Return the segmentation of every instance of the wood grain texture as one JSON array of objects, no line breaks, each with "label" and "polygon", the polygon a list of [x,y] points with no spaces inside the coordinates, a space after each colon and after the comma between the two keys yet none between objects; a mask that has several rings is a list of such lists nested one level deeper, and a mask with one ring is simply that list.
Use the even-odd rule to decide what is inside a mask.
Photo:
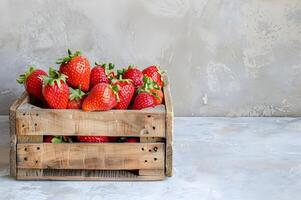
[{"label": "wood grain texture", "polygon": [[32,136],[32,135],[27,136],[26,134],[26,136],[22,135],[18,135],[17,138],[17,142],[18,144],[23,143],[42,143],[43,141],[43,136],[41,135],[36,135]]},{"label": "wood grain texture", "polygon": [[[11,121],[12,149],[11,153],[14,160],[10,161],[15,163],[12,175],[23,180],[162,180],[166,176],[172,176],[172,159],[173,109],[169,85],[168,84],[163,87],[165,104],[154,108],[150,108],[142,110],[112,110],[104,112],[84,112],[80,110],[64,110],[42,109],[29,103],[27,95],[23,93],[23,101],[17,101],[18,106],[12,107]],[[72,136],[77,135],[132,136],[140,138],[140,143],[71,143],[58,144],[43,143],[43,135],[67,135]]]},{"label": "wood grain texture", "polygon": [[[17,144],[28,143],[43,143],[43,136],[35,135],[37,136],[29,136],[17,135]],[[23,172],[25,171],[21,169],[17,169],[17,177],[25,173],[28,174],[26,173],[34,174],[36,176],[42,176],[43,172],[43,170],[41,169],[28,169],[30,170]]]},{"label": "wood grain texture", "polygon": [[77,180],[87,180],[92,181],[90,180],[114,181],[118,180],[119,181],[148,181],[162,180],[166,177],[160,173],[153,175],[149,174],[143,175],[136,174],[135,172],[127,170],[84,170],[50,169],[43,169],[43,176],[38,175],[35,170],[29,169],[19,169],[20,173],[18,173],[17,179],[20,180]]},{"label": "wood grain texture", "polygon": [[91,135],[114,136],[159,137],[165,137],[165,110],[156,109],[150,110],[113,110],[102,112],[84,112],[80,110],[63,110],[41,109],[29,105],[31,104],[26,104],[19,107],[17,111],[16,129],[17,129],[19,135],[41,135],[45,134],[50,135]]},{"label": "wood grain texture", "polygon": [[143,170],[139,170],[139,175],[146,176],[164,176],[165,174],[165,170],[163,169],[149,169],[151,170],[146,169],[146,171],[144,168]]},{"label": "wood grain texture", "polygon": [[[166,121],[165,119],[166,125],[165,124],[166,130],[166,143],[165,160],[166,176],[167,176],[171,177],[173,172],[173,135],[174,121],[174,117],[173,106],[170,88],[169,83],[165,85],[163,89],[164,93],[165,104],[166,108]],[[168,80],[166,76],[165,78],[165,82],[168,82]]]},{"label": "wood grain texture", "polygon": [[10,176],[15,177],[17,172],[16,169],[16,145],[17,141],[16,132],[16,111],[17,109],[21,104],[29,101],[29,99],[26,92],[24,92],[11,106],[9,112],[10,133]]},{"label": "wood grain texture", "polygon": [[140,169],[164,169],[164,143],[97,143],[89,144],[85,143],[61,144],[57,144],[45,143],[37,144],[31,143],[33,144],[17,144],[17,168],[44,169],[48,168],[55,169],[103,169],[118,170],[125,169],[129,170]]},{"label": "wood grain texture", "polygon": [[165,138],[157,137],[141,137],[140,140],[141,143],[152,143],[161,142],[165,142]]}]

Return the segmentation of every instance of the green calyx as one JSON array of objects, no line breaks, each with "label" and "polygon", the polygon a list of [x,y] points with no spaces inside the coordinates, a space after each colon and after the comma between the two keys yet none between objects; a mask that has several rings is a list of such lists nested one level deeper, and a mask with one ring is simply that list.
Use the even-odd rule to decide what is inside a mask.
[{"label": "green calyx", "polygon": [[124,68],[117,70],[117,77],[123,76],[123,75],[126,71],[130,69],[133,69],[138,68],[134,65],[132,64],[130,65],[126,68]]},{"label": "green calyx", "polygon": [[16,81],[20,84],[24,84],[26,80],[36,69],[34,67],[30,67],[24,74],[20,75]]},{"label": "green calyx", "polygon": [[81,51],[77,51],[74,53],[73,54],[69,48],[68,51],[68,56],[61,58],[56,61],[56,64],[64,64],[70,61],[74,58],[81,55],[82,54]]},{"label": "green calyx", "polygon": [[110,80],[112,84],[116,84],[118,82],[125,82],[129,83],[133,81],[130,79],[123,79],[121,73],[120,75],[119,73],[118,78],[113,77],[109,77]]},{"label": "green calyx", "polygon": [[70,138],[63,136],[55,136],[51,139],[51,143],[56,144],[64,143],[71,142],[73,141],[70,141]]},{"label": "green calyx", "polygon": [[120,96],[119,98],[118,92],[120,89],[120,87],[116,84],[112,85],[111,87],[117,99],[117,102],[120,102]]},{"label": "green calyx", "polygon": [[66,82],[66,80],[67,76],[63,74],[51,67],[49,69],[49,76],[41,76],[42,81],[43,79],[44,85],[48,85],[52,86],[56,83],[60,89],[61,85],[61,81]]},{"label": "green calyx", "polygon": [[70,87],[69,89],[70,91],[69,100],[79,100],[83,98],[86,94],[81,90],[80,85],[78,89],[74,89]]},{"label": "green calyx", "polygon": [[95,65],[103,67],[105,70],[106,75],[109,76],[108,78],[113,78],[111,77],[110,76],[110,75],[113,71],[113,70],[115,67],[116,66],[112,63],[107,63],[109,64],[105,63],[100,64],[97,62],[95,62]]},{"label": "green calyx", "polygon": [[110,63],[108,64],[105,63],[101,65],[105,70],[106,75],[109,76],[112,71],[115,67],[116,66],[112,63]]},{"label": "green calyx", "polygon": [[137,68],[137,66],[133,64],[130,64],[128,67],[128,69],[132,69]]},{"label": "green calyx", "polygon": [[143,85],[137,89],[137,91],[138,93],[145,92],[153,94],[155,97],[156,95],[150,92],[151,90],[155,89],[160,90],[160,88],[156,82],[155,82],[150,78],[146,76],[144,76],[143,79]]},{"label": "green calyx", "polygon": [[124,68],[122,69],[118,69],[117,72],[117,77],[122,77],[123,75],[126,71],[126,69]]}]

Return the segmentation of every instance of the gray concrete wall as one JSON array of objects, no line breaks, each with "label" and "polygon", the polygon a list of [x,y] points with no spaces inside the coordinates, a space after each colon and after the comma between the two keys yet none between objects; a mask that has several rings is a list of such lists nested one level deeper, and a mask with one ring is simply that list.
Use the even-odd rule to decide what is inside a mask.
[{"label": "gray concrete wall", "polygon": [[144,66],[155,63],[160,65],[167,70],[170,77],[176,115],[181,116],[296,116],[301,115],[301,0],[295,0],[223,0],[122,0],[118,1],[102,0],[73,1],[51,0],[0,0],[0,114],[7,114],[8,108],[12,101],[22,92],[23,88],[17,85],[15,81],[16,75],[24,71],[26,66],[35,65],[44,69],[54,64],[55,59],[64,54],[67,48],[83,50],[91,61],[112,61],[119,66],[123,66],[134,63],[140,66]]}]

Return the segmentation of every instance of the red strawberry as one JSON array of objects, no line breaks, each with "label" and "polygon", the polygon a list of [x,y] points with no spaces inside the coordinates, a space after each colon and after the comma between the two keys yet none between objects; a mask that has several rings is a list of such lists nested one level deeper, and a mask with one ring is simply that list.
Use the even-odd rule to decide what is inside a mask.
[{"label": "red strawberry", "polygon": [[114,72],[111,70],[113,69],[115,65],[111,63],[107,64],[101,64],[95,63],[96,66],[91,70],[90,81],[90,88],[93,88],[96,84],[101,83],[109,83],[110,81],[109,77],[114,76]]},{"label": "red strawberry", "polygon": [[155,104],[155,105],[159,105],[162,104],[163,100],[163,95],[164,97],[162,90],[160,89],[151,89],[150,91],[154,98]]},{"label": "red strawberry", "polygon": [[138,94],[135,98],[133,104],[133,109],[139,110],[144,108],[153,107],[155,106],[155,102],[153,97],[154,96],[147,92],[142,92]]},{"label": "red strawberry", "polygon": [[146,68],[145,68],[142,72],[144,76],[146,76],[150,78],[155,82],[157,83],[160,88],[162,88],[164,86],[164,82],[162,76],[164,73],[165,72],[161,70],[160,67],[156,66],[150,66]]},{"label": "red strawberry", "polygon": [[54,136],[46,135],[47,136],[43,136],[43,142],[46,143],[52,143],[52,140]]},{"label": "red strawberry", "polygon": [[82,105],[82,109],[85,111],[95,111],[97,110],[102,111],[109,110],[113,108],[117,105],[117,98],[115,93],[116,93],[109,84],[103,83],[99,83],[93,87],[89,94],[85,99]]},{"label": "red strawberry", "polygon": [[67,77],[67,81],[68,85],[74,88],[76,88],[81,87],[82,91],[86,92],[89,90],[90,80],[90,70],[91,72],[89,61],[83,56],[81,56],[81,52],[80,51],[76,51],[76,53],[72,54],[69,48],[68,52],[68,56],[61,59],[58,59],[56,63],[61,64],[60,67],[60,72],[66,75]]},{"label": "red strawberry", "polygon": [[156,105],[154,106],[159,105],[163,102],[163,95],[164,97],[162,90],[157,84],[156,82],[155,82],[150,78],[146,76],[144,76],[143,79],[143,85],[138,88],[137,91],[138,93],[145,92],[146,92],[152,95],[154,99],[154,103]]},{"label": "red strawberry", "polygon": [[121,138],[119,137],[109,137],[109,141],[112,142],[119,142],[117,141]]},{"label": "red strawberry", "polygon": [[68,142],[72,142],[70,138],[71,137],[63,136],[58,136],[44,135],[43,138],[43,142],[46,143],[51,143],[56,144]]},{"label": "red strawberry", "polygon": [[69,88],[70,90],[69,100],[68,102],[67,109],[81,109],[83,100],[85,93],[80,90],[82,89],[78,88],[78,89]]},{"label": "red strawberry", "polygon": [[138,143],[139,141],[139,139],[137,138],[127,138],[126,141],[128,143]]},{"label": "red strawberry", "polygon": [[42,77],[44,81],[43,90],[43,95],[45,100],[50,108],[57,109],[66,109],[67,107],[69,95],[69,88],[65,81],[66,77],[65,75],[60,73],[52,68],[50,68],[49,71],[49,76],[44,76]]},{"label": "red strawberry", "polygon": [[113,79],[113,87],[117,87],[116,89],[118,92],[118,103],[115,108],[116,109],[127,109],[130,103],[135,91],[134,85],[133,85],[131,80],[129,79],[121,79],[121,77],[120,75],[120,79]]},{"label": "red strawberry", "polygon": [[43,100],[43,96],[42,91],[43,82],[41,78],[41,76],[47,76],[47,74],[45,71],[31,67],[30,68],[30,69],[22,75],[21,74],[17,80],[17,82],[24,85],[27,92],[34,97],[40,100]]},{"label": "red strawberry", "polygon": [[109,137],[105,136],[78,136],[77,138],[79,142],[94,143],[101,143],[110,142]]},{"label": "red strawberry", "polygon": [[143,83],[143,76],[142,72],[136,67],[130,66],[126,69],[120,70],[118,70],[118,76],[121,75],[125,79],[130,79],[132,80],[135,87],[138,87],[142,85]]}]

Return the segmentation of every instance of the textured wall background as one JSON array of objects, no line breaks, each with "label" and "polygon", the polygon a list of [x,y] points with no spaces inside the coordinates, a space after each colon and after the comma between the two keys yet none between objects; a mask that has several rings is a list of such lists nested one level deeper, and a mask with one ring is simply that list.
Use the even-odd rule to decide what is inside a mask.
[{"label": "textured wall background", "polygon": [[104,0],[71,1],[53,0],[0,0],[0,114],[7,114],[8,108],[12,101],[22,92],[23,88],[15,83],[16,74],[22,73],[27,65],[35,65],[44,69],[53,64],[55,60],[65,54],[67,48],[80,49],[93,61],[111,61],[119,66],[123,66],[134,63],[142,67],[155,63],[160,65],[167,70],[170,77],[175,109],[178,116],[301,116],[301,0],[250,0],[246,1],[236,0],[123,0],[116,1]]}]

